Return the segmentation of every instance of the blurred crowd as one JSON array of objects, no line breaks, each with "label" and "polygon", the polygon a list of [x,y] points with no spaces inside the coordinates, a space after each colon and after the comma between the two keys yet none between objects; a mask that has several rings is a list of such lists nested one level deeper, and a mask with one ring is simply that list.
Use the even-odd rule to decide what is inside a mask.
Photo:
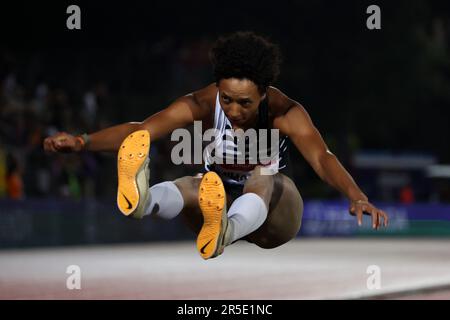
[{"label": "blurred crowd", "polygon": [[[160,109],[180,92],[186,93],[186,83],[192,84],[191,89],[200,87],[209,81],[209,63],[207,55],[209,43],[204,40],[194,41],[176,51],[176,55],[170,57],[172,70],[161,69],[161,65],[151,60],[165,59],[166,47],[175,45],[169,38],[150,46],[120,54],[127,57],[128,68],[132,70],[140,69],[132,64],[139,64],[139,59],[149,59],[154,73],[167,73],[171,79],[171,85],[162,90],[160,84],[153,83],[146,96],[139,98],[139,94],[127,93],[134,90],[135,77],[122,71],[120,89],[112,94],[110,89],[111,79],[96,81],[86,89],[87,78],[91,77],[87,69],[85,78],[75,84],[67,83],[67,76],[59,82],[50,84],[36,76],[22,78],[17,74],[24,74],[23,69],[29,68],[31,64],[14,57],[11,69],[7,59],[11,53],[2,55],[4,70],[8,71],[0,80],[0,198],[21,199],[28,197],[62,197],[76,199],[87,197],[110,197],[114,194],[115,182],[115,170],[114,155],[83,152],[79,154],[49,154],[44,152],[42,146],[43,139],[60,131],[64,131],[73,134],[91,133],[106,127],[128,121],[141,121]],[[153,145],[152,153],[161,153],[151,164],[166,166],[170,159],[170,149],[164,142]],[[174,174],[186,172],[181,167],[167,172],[153,174],[153,180],[175,178]],[[160,99],[153,100],[150,98],[157,91]],[[121,67],[115,64],[112,69]],[[89,63],[84,68],[89,69]],[[127,92],[121,96],[121,91]]]},{"label": "blurred crowd", "polygon": [[0,90],[0,195],[15,199],[20,199],[26,196],[48,196],[79,198],[83,196],[95,196],[96,174],[99,159],[95,154],[84,153],[79,156],[63,155],[50,155],[43,153],[42,142],[44,138],[61,130],[76,134],[95,131],[109,120],[99,116],[99,107],[107,104],[108,96],[107,88],[100,83],[78,99],[72,99],[63,89],[52,89],[44,82],[38,83],[31,88],[24,87],[14,73],[10,73],[2,80]]}]

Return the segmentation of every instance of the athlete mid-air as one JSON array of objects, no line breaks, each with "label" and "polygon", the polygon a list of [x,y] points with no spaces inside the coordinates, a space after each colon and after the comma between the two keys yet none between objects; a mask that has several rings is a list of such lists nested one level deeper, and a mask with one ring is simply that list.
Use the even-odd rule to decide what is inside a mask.
[{"label": "athlete mid-air", "polygon": [[[117,202],[122,214],[137,218],[152,214],[169,220],[182,213],[189,225],[197,234],[197,248],[204,259],[213,258],[221,254],[226,246],[240,239],[244,239],[263,248],[275,248],[294,238],[300,229],[303,207],[303,201],[294,183],[284,172],[288,165],[286,154],[289,139],[321,178],[348,198],[350,214],[357,216],[357,222],[361,226],[363,214],[371,215],[373,229],[388,225],[388,215],[370,203],[367,198],[327,146],[302,105],[288,97],[272,85],[279,74],[280,58],[278,48],[267,40],[251,32],[239,32],[217,40],[211,51],[211,58],[214,69],[215,83],[179,98],[163,110],[140,122],[130,122],[104,129],[94,133],[77,136],[62,132],[44,140],[44,149],[51,152],[110,151],[118,152],[118,184]],[[203,129],[214,129],[221,134],[215,135],[213,143],[217,150],[222,150],[221,155],[204,152],[205,173],[164,182],[149,187],[149,153],[150,143],[178,129],[190,126],[195,121],[201,121]],[[239,129],[246,130],[251,129],[277,129],[279,133],[278,150],[271,150],[275,161],[260,163],[244,164],[215,161],[215,157],[234,158],[236,150],[225,137]],[[264,170],[269,165],[276,174],[267,174]]]}]

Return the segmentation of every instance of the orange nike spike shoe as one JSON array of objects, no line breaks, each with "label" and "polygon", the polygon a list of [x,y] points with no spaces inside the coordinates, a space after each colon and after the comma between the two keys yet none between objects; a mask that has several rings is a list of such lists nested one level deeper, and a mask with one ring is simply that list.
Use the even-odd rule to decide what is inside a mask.
[{"label": "orange nike spike shoe", "polygon": [[149,165],[150,135],[147,130],[140,130],[132,133],[126,137],[119,148],[117,161],[118,171],[118,183],[117,202],[119,210],[125,215],[133,218],[140,219],[144,216],[146,206],[150,201],[149,183],[150,173]]},{"label": "orange nike spike shoe", "polygon": [[201,256],[205,259],[213,258],[221,254],[226,246],[225,241],[226,230],[228,226],[228,221],[226,205],[226,194],[222,180],[215,172],[209,171],[203,177],[199,187],[198,198],[199,204],[204,220],[203,225],[197,237],[197,248]]}]

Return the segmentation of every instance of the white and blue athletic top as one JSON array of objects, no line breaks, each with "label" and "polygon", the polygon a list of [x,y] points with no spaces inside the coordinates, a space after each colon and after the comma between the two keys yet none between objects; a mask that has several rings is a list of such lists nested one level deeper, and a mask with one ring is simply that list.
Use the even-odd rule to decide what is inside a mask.
[{"label": "white and blue athletic top", "polygon": [[[203,154],[206,171],[214,171],[220,175],[224,183],[230,185],[243,186],[255,166],[260,165],[270,170],[277,172],[285,169],[287,165],[288,149],[288,136],[279,136],[278,144],[272,143],[267,102],[267,98],[262,101],[258,110],[258,116],[254,139],[250,138],[246,131],[245,140],[245,149],[238,148],[238,144],[240,139],[237,131],[232,130],[232,124],[226,116],[221,106],[218,92],[216,100],[213,129],[215,129],[214,140],[210,140]],[[254,152],[249,152],[250,148],[256,144]],[[265,130],[267,139],[262,138]],[[241,160],[239,164],[238,160],[239,156]]]}]

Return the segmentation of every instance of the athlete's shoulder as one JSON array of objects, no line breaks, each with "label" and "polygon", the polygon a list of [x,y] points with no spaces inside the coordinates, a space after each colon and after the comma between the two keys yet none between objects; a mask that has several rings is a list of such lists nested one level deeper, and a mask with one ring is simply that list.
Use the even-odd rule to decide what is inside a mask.
[{"label": "athlete's shoulder", "polygon": [[269,108],[273,118],[273,127],[279,129],[284,135],[290,136],[293,131],[297,130],[299,125],[302,124],[308,123],[309,119],[309,115],[303,106],[298,102],[290,98],[278,89],[274,87],[269,87],[267,91],[269,104]]},{"label": "athlete's shoulder", "polygon": [[217,92],[217,88],[215,84],[212,84],[205,87],[187,94],[177,99],[178,102],[184,103],[188,105],[193,113],[196,120],[200,120],[208,118],[215,105],[215,100]]},{"label": "athlete's shoulder", "polygon": [[213,106],[215,106],[215,103],[218,89],[215,83],[212,83],[212,84],[193,92],[190,94],[195,101],[199,104],[199,106],[211,108]]},{"label": "athlete's shoulder", "polygon": [[274,117],[282,116],[286,114],[289,110],[291,108],[295,105],[299,103],[290,98],[279,89],[270,85],[267,90],[267,97],[269,109],[271,113]]}]

